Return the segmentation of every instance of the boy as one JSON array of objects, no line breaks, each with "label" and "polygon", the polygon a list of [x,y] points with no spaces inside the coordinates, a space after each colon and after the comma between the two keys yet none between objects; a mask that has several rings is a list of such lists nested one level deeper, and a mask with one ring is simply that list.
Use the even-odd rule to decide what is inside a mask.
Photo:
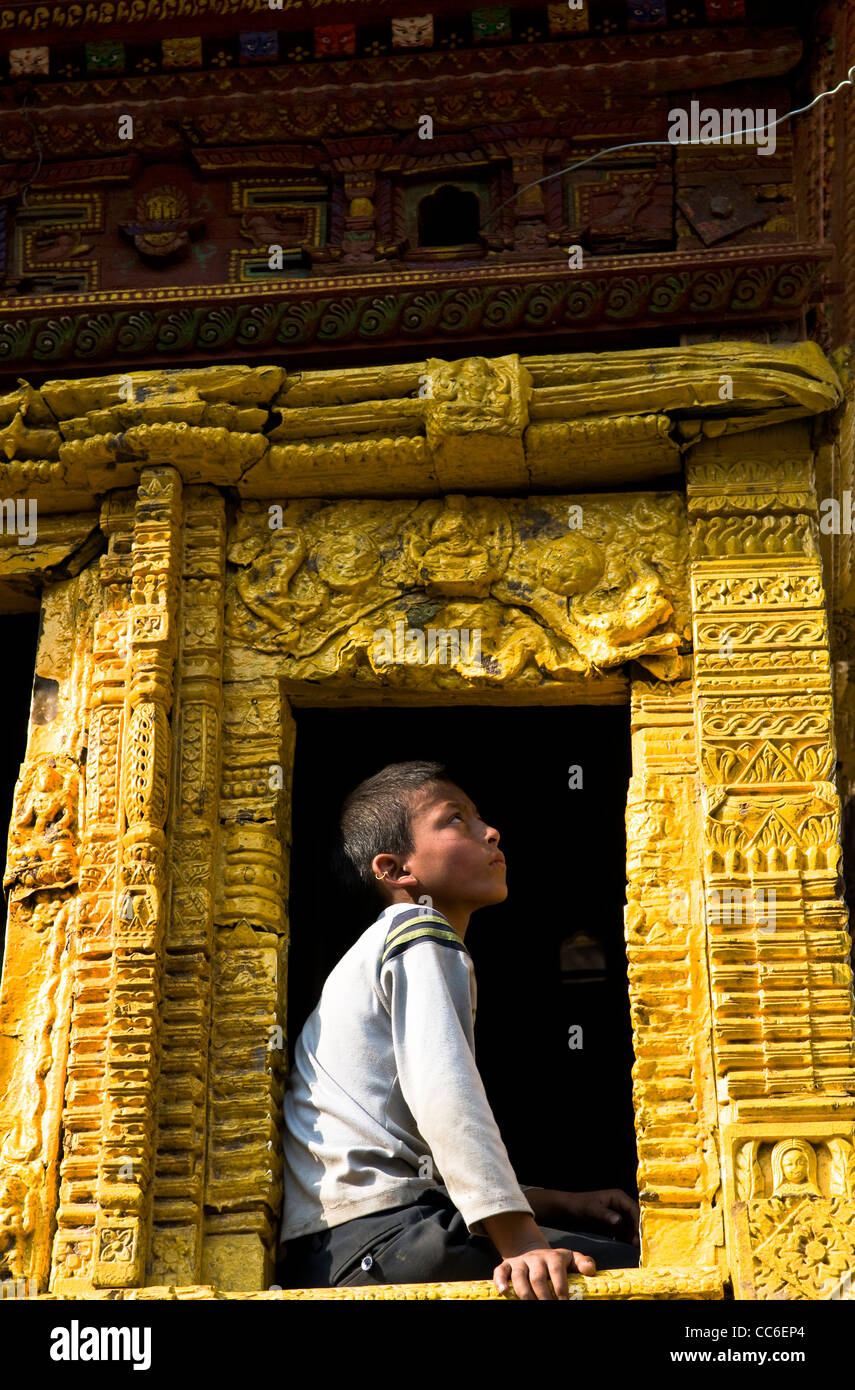
[{"label": "boy", "polygon": [[[567,1193],[519,1186],[493,1116],[474,1059],[475,982],[472,961],[464,941],[471,912],[506,898],[505,866],[497,831],[483,822],[473,804],[438,763],[411,762],[387,766],[349,794],[341,815],[341,853],[363,884],[384,902],[383,911],[334,968],[298,1039],[284,1103],[285,1197],[281,1239],[287,1245],[286,1280],[291,1288],[494,1278],[498,1289],[528,1299],[568,1299],[567,1273],[638,1265],[637,1208],[624,1192]],[[633,1243],[570,1232],[573,1220],[624,1229]]]}]

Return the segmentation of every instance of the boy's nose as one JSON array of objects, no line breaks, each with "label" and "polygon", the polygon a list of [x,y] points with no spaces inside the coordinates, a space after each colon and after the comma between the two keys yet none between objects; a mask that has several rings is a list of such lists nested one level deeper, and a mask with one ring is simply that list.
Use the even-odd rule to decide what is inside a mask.
[{"label": "boy's nose", "polygon": [[500,840],[500,835],[497,829],[488,826],[486,839],[487,838],[488,842],[494,842],[497,846]]}]

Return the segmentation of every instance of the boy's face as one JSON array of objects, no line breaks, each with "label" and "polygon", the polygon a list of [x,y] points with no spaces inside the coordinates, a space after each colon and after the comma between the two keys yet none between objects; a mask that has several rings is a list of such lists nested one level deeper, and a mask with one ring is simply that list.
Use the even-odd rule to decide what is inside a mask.
[{"label": "boy's face", "polygon": [[411,812],[413,850],[401,859],[401,863],[417,881],[416,889],[408,889],[415,896],[428,895],[440,911],[460,909],[470,912],[479,907],[504,901],[507,896],[505,860],[499,849],[499,832],[484,822],[474,804],[458,786],[444,782],[432,784],[414,796]]}]

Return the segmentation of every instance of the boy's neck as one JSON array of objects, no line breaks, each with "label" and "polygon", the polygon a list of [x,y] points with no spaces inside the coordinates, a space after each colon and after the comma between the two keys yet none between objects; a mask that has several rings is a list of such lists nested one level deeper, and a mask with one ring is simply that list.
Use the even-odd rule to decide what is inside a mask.
[{"label": "boy's neck", "polygon": [[409,895],[403,892],[389,905],[395,907],[404,905],[421,908],[424,913],[436,912],[443,915],[460,938],[464,940],[473,908],[466,906],[451,904],[444,904],[435,901],[429,905],[414,899]]}]

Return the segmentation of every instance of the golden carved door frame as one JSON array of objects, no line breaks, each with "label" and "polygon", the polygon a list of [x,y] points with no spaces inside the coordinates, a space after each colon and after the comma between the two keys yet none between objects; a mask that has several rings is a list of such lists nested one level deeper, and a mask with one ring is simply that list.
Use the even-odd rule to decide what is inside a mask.
[{"label": "golden carved door frame", "polygon": [[[26,553],[2,536],[0,590],[7,611],[42,594],[43,623],[27,750],[16,792],[8,855],[9,935],[0,1005],[0,1272],[67,1296],[173,1296],[300,1297],[267,1290],[282,1186],[277,1137],[282,1088],[293,718],[289,702],[631,702],[633,774],[629,798],[626,926],[643,1225],[643,1268],[579,1280],[584,1297],[721,1297],[724,1276],[742,1297],[819,1297],[850,1263],[855,1086],[849,941],[838,891],[839,825],[829,664],[809,418],[838,404],[840,384],[819,351],[720,344],[684,350],[444,363],[290,376],[280,369],[216,368],[25,387],[0,403],[12,450],[6,490],[39,499],[39,540]],[[453,629],[476,613],[490,661],[381,672],[371,642],[380,620]],[[490,1284],[388,1292],[390,1296],[493,1297]],[[739,411],[728,417],[717,389],[725,365],[738,389]],[[686,492],[656,492],[686,456]],[[805,1258],[792,1257],[794,1227],[815,1233]],[[756,913],[775,893],[773,925]],[[581,503],[581,528],[566,518]]]}]

